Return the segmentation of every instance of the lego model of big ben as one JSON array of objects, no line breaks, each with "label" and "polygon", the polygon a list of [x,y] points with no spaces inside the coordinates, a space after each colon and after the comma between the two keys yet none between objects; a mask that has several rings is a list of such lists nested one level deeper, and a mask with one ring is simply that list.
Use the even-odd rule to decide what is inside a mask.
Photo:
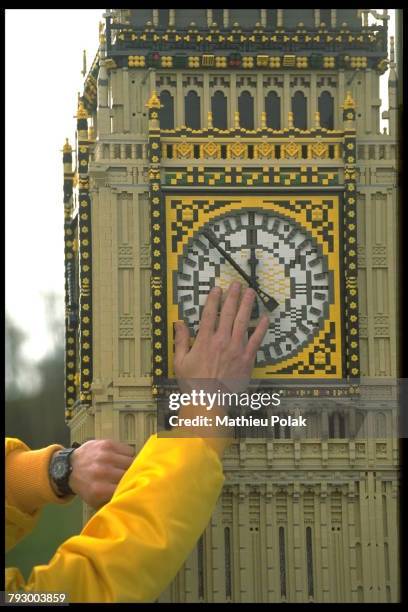
[{"label": "lego model of big ben", "polygon": [[[124,441],[139,450],[156,426],[156,402],[166,381],[173,378],[173,320],[184,319],[195,332],[208,290],[216,284],[226,288],[237,273],[205,237],[211,234],[279,305],[271,315],[271,326],[259,351],[253,377],[262,381],[292,381],[293,410],[310,416],[307,438],[276,431],[274,438],[249,438],[236,441],[224,457],[226,483],[206,533],[160,601],[183,602],[398,602],[398,445],[393,433],[397,369],[396,256],[396,72],[393,44],[387,53],[387,10],[345,9],[108,9],[101,24],[99,51],[87,75],[77,111],[77,141],[74,154],[68,142],[64,146],[65,275],[66,299],[66,418],[76,441],[99,436]],[[389,69],[388,131],[380,132],[379,76]],[[318,411],[314,403],[323,382],[330,382],[330,402]],[[356,380],[381,380],[360,394]],[[376,21],[368,26],[369,12]]]}]

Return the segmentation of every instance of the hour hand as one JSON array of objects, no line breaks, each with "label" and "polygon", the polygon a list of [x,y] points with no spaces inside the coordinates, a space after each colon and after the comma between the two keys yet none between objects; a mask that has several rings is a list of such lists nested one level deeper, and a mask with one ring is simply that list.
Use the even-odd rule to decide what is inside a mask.
[{"label": "hour hand", "polygon": [[271,312],[276,309],[279,305],[279,304],[274,298],[270,296],[261,289],[260,289],[258,285],[258,288],[253,287],[257,292],[259,297],[266,308]]}]

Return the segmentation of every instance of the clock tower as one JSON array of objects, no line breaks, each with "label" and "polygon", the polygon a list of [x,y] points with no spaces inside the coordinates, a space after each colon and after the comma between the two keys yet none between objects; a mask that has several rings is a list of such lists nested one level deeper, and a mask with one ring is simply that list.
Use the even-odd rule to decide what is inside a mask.
[{"label": "clock tower", "polygon": [[[364,9],[107,9],[100,27],[100,45],[78,101],[76,145],[64,144],[64,179],[66,326],[66,419],[76,442],[92,438],[113,438],[133,445],[137,452],[156,428],[156,403],[173,379],[173,322],[181,318],[196,332],[205,298],[212,285],[227,287],[234,278],[254,287],[258,294],[253,319],[269,310],[271,325],[257,355],[254,377],[261,388],[277,384],[291,403],[291,413],[308,417],[310,425],[304,437],[275,428],[272,436],[238,439],[224,456],[226,482],[209,526],[172,584],[159,598],[164,602],[398,602],[398,447],[395,429],[397,361],[397,278],[396,237],[397,82],[393,43],[387,51],[387,12]],[[388,70],[388,130],[380,131],[379,77]],[[370,12],[375,23],[367,25]]]}]

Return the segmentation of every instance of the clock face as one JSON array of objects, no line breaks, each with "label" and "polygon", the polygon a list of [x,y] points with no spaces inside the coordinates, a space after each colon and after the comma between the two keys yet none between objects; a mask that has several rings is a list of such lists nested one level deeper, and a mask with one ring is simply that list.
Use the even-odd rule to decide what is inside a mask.
[{"label": "clock face", "polygon": [[197,333],[201,315],[209,290],[214,286],[221,286],[225,291],[233,280],[239,280],[245,288],[248,283],[221,252],[204,235],[209,229],[217,243],[259,287],[279,304],[272,312],[268,311],[258,296],[252,314],[252,329],[263,312],[268,312],[270,318],[269,328],[257,354],[256,367],[274,365],[295,356],[312,341],[323,327],[333,301],[333,273],[321,247],[311,233],[291,218],[272,210],[254,208],[230,212],[213,218],[196,231],[185,245],[182,253],[178,258],[178,267],[173,272],[173,299],[179,310],[179,318],[186,321],[193,333]]}]

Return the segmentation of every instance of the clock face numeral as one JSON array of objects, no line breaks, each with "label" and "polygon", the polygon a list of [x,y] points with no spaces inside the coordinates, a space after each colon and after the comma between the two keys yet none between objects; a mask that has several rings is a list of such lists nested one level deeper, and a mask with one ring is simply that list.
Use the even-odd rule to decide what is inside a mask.
[{"label": "clock face numeral", "polygon": [[[180,318],[188,323],[193,332],[197,333],[202,310],[209,290],[214,286],[221,286],[225,291],[233,280],[238,280],[248,287],[248,278],[261,290],[276,300],[279,305],[269,314],[270,326],[257,355],[256,367],[274,364],[297,355],[301,349],[308,345],[322,328],[329,314],[329,307],[333,300],[333,276],[321,247],[309,232],[296,222],[273,211],[245,209],[239,212],[230,213],[213,219],[201,229],[211,231],[222,248],[248,277],[246,282],[242,276],[208,240],[199,230],[186,245],[178,263],[178,269],[173,273],[174,303],[178,305]],[[252,314],[252,330],[260,315],[267,310],[258,296]]]}]

